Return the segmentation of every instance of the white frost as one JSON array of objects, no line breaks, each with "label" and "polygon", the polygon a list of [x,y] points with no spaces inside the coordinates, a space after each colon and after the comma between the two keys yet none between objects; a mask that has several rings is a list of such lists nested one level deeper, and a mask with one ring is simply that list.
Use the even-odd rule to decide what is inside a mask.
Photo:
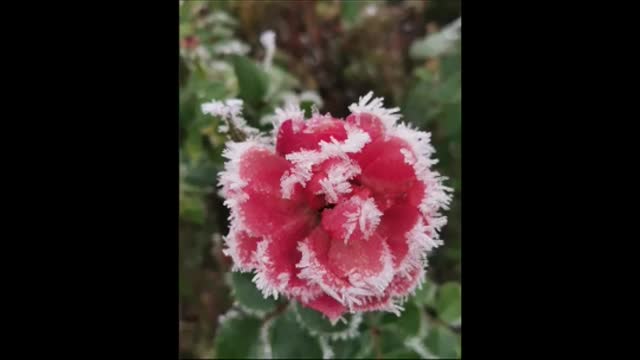
[{"label": "white frost", "polygon": [[400,108],[397,107],[388,109],[383,106],[384,99],[380,97],[373,99],[373,92],[369,92],[364,97],[360,97],[358,103],[354,103],[348,107],[352,114],[356,115],[356,122],[358,119],[358,114],[366,113],[374,115],[380,119],[387,130],[390,130],[401,117],[400,113]]},{"label": "white frost", "polygon": [[271,30],[267,30],[261,34],[260,38],[260,42],[265,49],[266,53],[263,61],[263,65],[267,70],[271,67],[274,54],[276,50],[276,36],[275,32]]},{"label": "white frost", "polygon": [[243,102],[241,99],[227,99],[229,100],[218,101],[214,100],[210,102],[201,104],[201,109],[203,113],[222,118],[225,122],[225,125],[220,125],[218,129],[221,133],[225,133],[229,131],[229,124],[231,124],[237,129],[249,136],[254,136],[258,134],[259,130],[248,125],[246,121],[242,116]]},{"label": "white frost", "polygon": [[383,214],[377,207],[373,198],[369,198],[364,200],[358,197],[352,197],[349,201],[355,204],[357,208],[356,211],[345,214],[347,218],[344,223],[343,226],[346,232],[344,240],[345,244],[346,244],[358,225],[365,239],[368,239],[373,234],[380,222]]},{"label": "white frost", "polygon": [[318,338],[319,344],[321,348],[323,356],[323,359],[333,359],[335,355],[333,351],[333,350],[329,344],[327,337],[323,336],[319,336]]},{"label": "white frost", "polygon": [[328,169],[327,176],[319,181],[322,188],[317,194],[325,194],[326,200],[329,203],[338,203],[338,197],[342,194],[348,194],[351,192],[352,188],[349,180],[361,173],[360,167],[354,162],[349,160],[349,161],[342,162],[335,164]]},{"label": "white frost", "polygon": [[345,126],[347,133],[347,139],[341,143],[332,137],[330,142],[320,141],[320,150],[304,150],[290,153],[285,157],[294,165],[291,170],[284,173],[281,179],[281,189],[283,198],[288,199],[291,197],[295,184],[300,184],[304,187],[312,176],[312,167],[319,164],[331,158],[341,158],[348,161],[348,153],[358,153],[371,139],[367,133],[358,128],[349,126]]},{"label": "white frost", "polygon": [[248,53],[250,49],[249,46],[237,40],[229,40],[216,45],[213,48],[214,53],[224,55],[244,55]]}]

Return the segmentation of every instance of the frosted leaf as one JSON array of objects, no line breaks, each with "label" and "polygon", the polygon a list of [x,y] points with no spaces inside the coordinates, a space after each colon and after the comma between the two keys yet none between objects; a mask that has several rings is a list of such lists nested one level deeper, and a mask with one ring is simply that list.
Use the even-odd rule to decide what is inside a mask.
[{"label": "frosted leaf", "polygon": [[327,337],[324,336],[320,336],[316,339],[318,339],[321,349],[322,349],[323,359],[333,359],[335,355],[333,351],[333,350],[329,344]]},{"label": "frosted leaf", "polygon": [[219,126],[219,130],[221,133],[225,133],[229,132],[229,124],[246,135],[247,136],[255,136],[259,134],[259,130],[249,126],[246,121],[242,116],[243,102],[241,99],[227,99],[229,100],[217,101],[215,100],[201,105],[201,109],[203,113],[222,118],[227,124]]},{"label": "frosted leaf", "polygon": [[241,314],[237,309],[233,308],[229,309],[226,313],[219,316],[218,319],[218,324],[221,325],[230,320],[238,318],[242,315]]},{"label": "frosted leaf", "polygon": [[249,46],[237,40],[229,40],[218,44],[213,47],[213,52],[217,54],[224,55],[246,55],[250,50]]}]

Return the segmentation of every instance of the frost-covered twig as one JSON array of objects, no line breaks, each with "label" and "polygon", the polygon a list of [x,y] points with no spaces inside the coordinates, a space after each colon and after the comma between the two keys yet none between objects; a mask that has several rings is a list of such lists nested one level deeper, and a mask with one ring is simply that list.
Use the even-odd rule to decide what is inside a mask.
[{"label": "frost-covered twig", "polygon": [[225,125],[221,125],[218,130],[222,133],[228,133],[232,140],[237,141],[244,141],[250,136],[259,134],[259,130],[249,126],[246,121],[242,116],[243,101],[240,99],[230,99],[222,101],[212,101],[201,105],[202,112],[213,116],[217,116],[221,118],[225,121]]},{"label": "frost-covered twig", "polygon": [[271,67],[276,48],[276,35],[274,31],[269,30],[262,33],[260,37],[260,41],[265,49],[266,53],[263,61],[263,65],[267,70]]}]

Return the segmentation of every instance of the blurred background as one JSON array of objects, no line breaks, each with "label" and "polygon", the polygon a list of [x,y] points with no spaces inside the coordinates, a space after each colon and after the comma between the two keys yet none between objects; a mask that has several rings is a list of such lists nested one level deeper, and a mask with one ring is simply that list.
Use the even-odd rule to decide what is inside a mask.
[{"label": "blurred background", "polygon": [[[435,168],[450,179],[445,184],[455,189],[451,210],[446,212],[449,221],[441,236],[445,244],[434,251],[429,259],[428,284],[418,294],[413,302],[431,328],[443,330],[423,332],[421,340],[426,350],[435,357],[460,357],[460,291],[461,261],[460,257],[461,143],[461,77],[460,48],[461,6],[459,0],[423,1],[279,1],[257,0],[219,1],[180,1],[179,120],[180,136],[179,294],[180,300],[180,354],[182,358],[208,358],[223,357],[215,348],[219,316],[227,312],[234,304],[228,272],[230,263],[221,255],[222,236],[227,234],[228,214],[216,186],[217,174],[223,167],[222,151],[227,136],[219,132],[220,119],[202,113],[200,105],[205,102],[239,97],[244,100],[244,116],[250,125],[266,131],[271,129],[269,118],[275,108],[291,102],[300,103],[308,112],[313,106],[336,117],[348,116],[348,106],[370,91],[385,98],[385,107],[400,106],[405,121],[431,133],[439,161]],[[377,348],[374,357],[411,357],[411,351],[399,352],[397,345],[386,352]],[[275,48],[270,40],[269,30],[275,35]]]}]

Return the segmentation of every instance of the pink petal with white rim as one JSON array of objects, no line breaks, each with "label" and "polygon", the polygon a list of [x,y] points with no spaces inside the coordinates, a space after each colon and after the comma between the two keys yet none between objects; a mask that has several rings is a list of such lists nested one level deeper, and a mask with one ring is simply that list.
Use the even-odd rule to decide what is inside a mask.
[{"label": "pink petal with white rim", "polygon": [[331,297],[325,294],[317,298],[307,302],[302,302],[303,305],[310,308],[320,312],[324,314],[330,320],[332,324],[335,324],[347,310],[342,304]]},{"label": "pink petal with white rim", "polygon": [[350,126],[346,126],[347,137],[344,141],[340,141],[332,137],[330,141],[320,141],[318,150],[302,150],[290,153],[286,155],[286,159],[292,163],[292,168],[284,173],[280,181],[282,197],[286,199],[292,198],[294,188],[297,184],[305,188],[314,175],[314,170],[324,162],[333,158],[337,158],[345,160],[349,160],[349,155],[360,152],[370,140],[369,135],[360,129]]},{"label": "pink petal with white rim", "polygon": [[374,193],[378,193],[394,195],[409,190],[416,182],[416,175],[413,167],[405,162],[405,155],[400,151],[409,149],[408,144],[400,139],[394,137],[382,144],[382,150],[378,156],[372,161],[362,168],[362,174],[361,178],[362,184],[371,189]]},{"label": "pink petal with white rim", "polygon": [[406,260],[409,252],[409,243],[407,237],[407,233],[414,228],[420,217],[420,213],[417,208],[406,204],[397,204],[385,211],[381,221],[379,232],[386,240],[393,255],[394,263],[394,269],[397,271]]},{"label": "pink petal with white rim", "polygon": [[355,191],[349,200],[337,204],[333,209],[327,209],[322,212],[322,227],[329,233],[333,239],[341,240],[346,244],[353,239],[358,239],[362,238],[367,239],[375,232],[379,225],[382,214],[376,205],[374,199],[370,197],[370,190],[360,188]]},{"label": "pink petal with white rim", "polygon": [[315,195],[324,195],[325,199],[325,203],[329,203],[334,204],[348,199],[349,195],[353,189],[350,181],[360,174],[361,170],[359,166],[353,160],[338,158],[331,158],[318,165],[313,167],[313,175],[306,187],[306,191]]},{"label": "pink petal with white rim", "polygon": [[239,178],[247,184],[243,190],[247,197],[239,206],[239,211],[243,220],[244,229],[254,235],[263,236],[272,234],[290,221],[292,217],[300,217],[309,218],[315,215],[307,208],[300,188],[295,188],[291,199],[282,199],[279,195],[281,175],[290,168],[290,164],[284,159],[264,149],[253,149],[246,152],[240,160]]},{"label": "pink petal with white rim", "polygon": [[265,297],[272,296],[276,298],[281,293],[298,295],[305,298],[310,298],[316,296],[318,292],[313,285],[304,280],[299,278],[300,270],[295,266],[301,260],[301,255],[297,249],[298,243],[306,238],[315,225],[315,218],[293,217],[277,231],[270,235],[265,236],[263,241],[257,244],[256,260],[259,265],[254,281]]},{"label": "pink petal with white rim", "polygon": [[[393,277],[393,264],[391,252],[387,244],[375,231],[376,221],[368,224],[367,213],[363,214],[362,210],[373,212],[377,210],[368,210],[361,205],[368,202],[356,195],[357,200],[350,202],[338,204],[334,209],[328,209],[323,212],[323,226],[316,228],[304,242],[298,246],[303,258],[297,266],[302,269],[300,277],[318,285],[326,293],[347,308],[351,308],[355,305],[360,304],[365,296],[381,296]],[[358,211],[357,216],[353,218],[354,228],[350,230],[345,228],[345,217],[350,217],[350,211]],[[367,238],[363,235],[370,229],[374,230]],[[346,243],[345,237],[349,231],[351,235]],[[331,234],[339,236],[332,238]]]},{"label": "pink petal with white rim", "polygon": [[352,114],[347,117],[345,121],[350,124],[355,125],[362,129],[369,134],[373,142],[374,141],[383,136],[385,132],[384,125],[379,118],[374,115],[367,113],[361,113],[357,114]]},{"label": "pink petal with white rim", "polygon": [[252,237],[246,232],[232,228],[227,236],[224,238],[226,247],[223,251],[224,254],[232,258],[233,262],[233,270],[244,272],[250,271],[256,268],[257,264],[255,260],[255,252],[257,248],[257,243],[262,239],[258,237]]},{"label": "pink petal with white rim", "polygon": [[323,117],[319,117],[308,121],[296,120],[288,120],[282,123],[278,132],[276,148],[278,154],[284,156],[290,153],[302,150],[318,150],[320,141],[330,141],[332,138],[339,141],[344,141],[347,137],[347,133],[344,127],[344,122],[339,120]]}]

